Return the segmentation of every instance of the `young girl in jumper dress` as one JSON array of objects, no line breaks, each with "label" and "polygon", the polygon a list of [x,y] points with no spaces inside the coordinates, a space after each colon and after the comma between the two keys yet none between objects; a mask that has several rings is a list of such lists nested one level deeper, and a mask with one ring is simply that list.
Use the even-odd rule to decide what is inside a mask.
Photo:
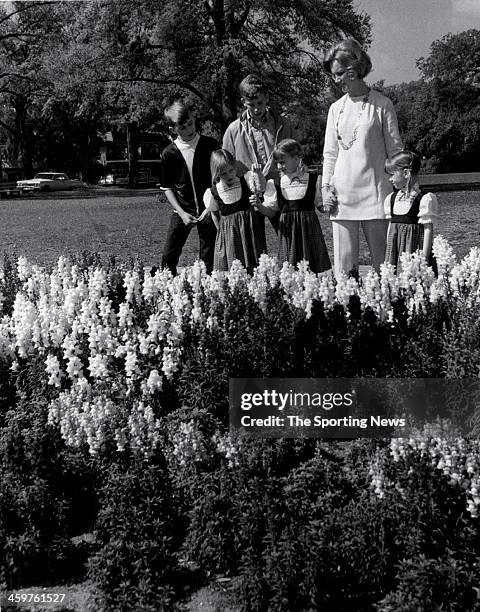
[{"label": "young girl in jumper dress", "polygon": [[278,256],[280,261],[289,261],[293,266],[303,260],[308,261],[310,269],[316,273],[332,269],[321,227],[315,209],[321,207],[321,184],[318,173],[308,173],[303,166],[301,156],[301,145],[293,139],[284,139],[278,143],[273,155],[278,169],[281,174],[280,185],[274,186],[272,181],[268,181],[264,195],[265,205],[270,208],[277,207],[278,211]]},{"label": "young girl in jumper dress", "polygon": [[405,252],[411,253],[421,249],[429,264],[435,269],[435,262],[432,253],[433,231],[433,224],[438,214],[438,202],[435,194],[423,192],[418,185],[417,178],[420,169],[421,159],[417,154],[409,151],[402,151],[386,161],[385,168],[390,180],[395,190],[385,198],[384,207],[386,218],[390,220],[388,231],[385,261],[398,267],[400,260],[400,255]]},{"label": "young girl in jumper dress", "polygon": [[212,187],[205,192],[204,199],[206,210],[211,212],[217,229],[214,257],[214,269],[227,272],[235,259],[239,259],[250,275],[259,262],[260,255],[267,252],[266,246],[265,227],[261,211],[267,214],[260,200],[252,191],[247,182],[253,183],[253,178],[247,174],[246,178],[237,176],[236,161],[230,153],[222,148],[211,153],[211,165]]}]

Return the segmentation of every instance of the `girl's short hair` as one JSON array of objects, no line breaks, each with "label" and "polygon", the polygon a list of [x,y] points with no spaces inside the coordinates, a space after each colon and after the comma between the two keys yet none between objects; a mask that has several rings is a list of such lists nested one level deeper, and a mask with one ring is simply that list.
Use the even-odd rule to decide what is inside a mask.
[{"label": "girl's short hair", "polygon": [[342,67],[354,69],[360,78],[364,78],[372,69],[372,63],[370,57],[358,42],[352,38],[347,38],[333,45],[326,54],[323,61],[323,67],[328,74],[331,74],[331,67],[334,60],[338,61]]},{"label": "girl's short hair", "polygon": [[273,157],[276,161],[282,158],[286,155],[293,156],[297,155],[300,156],[302,155],[302,147],[296,140],[292,139],[282,139],[275,147],[273,153]]},{"label": "girl's short hair", "polygon": [[268,95],[268,91],[262,78],[257,74],[249,74],[242,80],[239,86],[240,95],[244,98],[254,98],[260,95]]},{"label": "girl's short hair", "polygon": [[180,100],[176,100],[176,101],[166,108],[164,112],[164,115],[170,127],[172,127],[178,124],[182,124],[186,121],[193,110],[191,105]]},{"label": "girl's short hair", "polygon": [[230,152],[224,149],[219,149],[212,152],[210,160],[210,167],[212,179],[212,185],[215,185],[220,179],[220,174],[227,169],[231,167],[236,167],[236,163],[234,158]]},{"label": "girl's short hair", "polygon": [[387,173],[392,174],[395,170],[409,169],[412,174],[416,175],[419,173],[421,165],[421,157],[413,151],[403,150],[385,161],[385,169]]}]

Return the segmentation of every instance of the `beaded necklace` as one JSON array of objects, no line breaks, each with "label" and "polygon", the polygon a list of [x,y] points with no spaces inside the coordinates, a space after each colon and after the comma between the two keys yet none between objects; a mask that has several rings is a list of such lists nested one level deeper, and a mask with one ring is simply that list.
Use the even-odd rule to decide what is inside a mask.
[{"label": "beaded necklace", "polygon": [[349,150],[357,138],[358,131],[360,127],[360,120],[365,110],[369,98],[370,92],[370,88],[365,95],[362,100],[362,106],[359,114],[357,120],[356,124],[354,128],[351,140],[346,144],[343,142],[342,137],[339,132],[339,126],[340,118],[344,111],[347,99],[350,96],[346,95],[344,98],[342,106],[337,117],[336,125],[335,127],[337,135],[337,139],[341,147],[345,150]]}]

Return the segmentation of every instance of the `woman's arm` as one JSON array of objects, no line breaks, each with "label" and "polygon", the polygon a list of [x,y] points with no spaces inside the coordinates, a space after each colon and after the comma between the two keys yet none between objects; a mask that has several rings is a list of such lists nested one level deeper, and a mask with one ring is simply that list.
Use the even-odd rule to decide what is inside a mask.
[{"label": "woman's arm", "polygon": [[333,176],[338,155],[338,151],[339,149],[337,136],[335,130],[335,120],[333,107],[333,103],[329,110],[327,120],[323,153],[322,185],[329,184]]},{"label": "woman's arm", "polygon": [[389,98],[384,97],[385,103],[383,110],[382,125],[383,135],[387,157],[390,158],[402,150],[403,146],[402,140],[399,132],[397,116],[393,104]]},{"label": "woman's arm", "polygon": [[322,188],[322,198],[324,210],[330,211],[337,205],[337,199],[333,187],[331,183],[337,161],[339,148],[337,135],[335,129],[335,120],[333,107],[333,103],[329,109],[325,133],[325,137],[323,153]]}]

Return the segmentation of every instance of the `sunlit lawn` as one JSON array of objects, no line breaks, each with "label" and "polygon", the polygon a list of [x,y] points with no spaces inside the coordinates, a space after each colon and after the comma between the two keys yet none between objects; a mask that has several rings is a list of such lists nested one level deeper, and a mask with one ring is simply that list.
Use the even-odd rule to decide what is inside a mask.
[{"label": "sunlit lawn", "polygon": [[[18,199],[0,200],[0,249],[25,255],[35,263],[49,265],[56,261],[60,255],[86,250],[107,255],[114,255],[124,260],[131,257],[137,258],[147,265],[159,265],[170,214],[169,204],[158,202],[157,193],[153,190],[129,192],[118,189],[108,191],[94,190],[87,192],[50,195],[36,195]],[[471,246],[479,245],[480,229],[480,193],[472,191],[438,193],[441,214],[436,232],[442,234],[450,241],[458,256],[463,256]],[[180,265],[188,265],[196,259],[198,251],[198,233],[193,229],[180,260]],[[331,225],[325,215],[319,215],[331,257],[333,258],[331,234]],[[266,223],[268,245],[270,253],[276,253],[275,235],[268,219]],[[362,239],[361,250],[361,263],[369,263],[368,247]]]}]

